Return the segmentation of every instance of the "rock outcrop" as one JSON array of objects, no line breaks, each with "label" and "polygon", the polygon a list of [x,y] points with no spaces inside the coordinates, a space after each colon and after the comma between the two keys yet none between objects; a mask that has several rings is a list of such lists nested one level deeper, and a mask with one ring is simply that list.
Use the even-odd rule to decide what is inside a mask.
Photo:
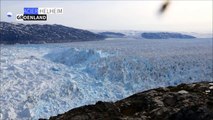
[{"label": "rock outcrop", "polygon": [[135,94],[129,97],[119,101],[115,102],[103,102],[99,101],[94,105],[88,105],[73,109],[63,114],[61,114],[48,118],[51,120],[134,120],[177,120],[213,120],[213,83],[207,82],[199,82],[201,83],[187,84],[183,84],[173,87],[159,88],[150,90]]}]

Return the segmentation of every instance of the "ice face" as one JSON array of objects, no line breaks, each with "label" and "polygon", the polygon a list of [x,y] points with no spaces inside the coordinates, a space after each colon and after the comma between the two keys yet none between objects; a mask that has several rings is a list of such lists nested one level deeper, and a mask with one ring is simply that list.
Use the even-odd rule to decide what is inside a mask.
[{"label": "ice face", "polygon": [[1,89],[0,93],[1,115],[1,119],[33,119],[44,118],[64,112],[72,108],[87,104],[95,103],[100,100],[107,101],[112,101],[121,99],[137,92],[161,86],[176,85],[182,83],[188,83],[200,81],[213,81],[212,66],[212,39],[177,40],[173,39],[163,40],[145,40],[123,39],[112,39],[110,40],[102,41],[80,42],[65,44],[22,45],[13,45],[15,46],[5,45],[1,45],[1,77],[0,81]]}]

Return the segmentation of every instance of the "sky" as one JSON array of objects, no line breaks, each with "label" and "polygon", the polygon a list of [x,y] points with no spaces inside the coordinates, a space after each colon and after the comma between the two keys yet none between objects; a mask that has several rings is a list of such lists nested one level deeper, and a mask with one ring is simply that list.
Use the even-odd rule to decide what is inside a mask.
[{"label": "sky", "polygon": [[[49,8],[52,7],[63,8],[63,14],[54,14],[48,15],[48,20],[44,22],[40,22],[36,21],[32,22],[27,22],[25,21],[21,23],[52,24],[61,24],[66,26],[84,29],[91,30],[128,30],[151,31],[162,31],[193,32],[208,33],[212,33],[212,28],[213,4],[212,0],[172,0],[170,5],[167,10],[163,15],[159,15],[158,11],[163,2],[162,0],[144,0],[130,1],[126,0],[124,1],[120,0],[114,1],[109,0],[107,1],[98,0],[88,1],[84,0],[78,1],[67,0],[59,1],[56,0],[52,1],[43,1],[45,0],[37,1],[30,0],[26,1],[22,0],[17,1],[9,0],[1,0],[1,21],[14,22],[16,23],[16,14],[23,14],[23,7],[45,7]],[[13,14],[12,18],[7,17],[7,12],[12,12]]]}]

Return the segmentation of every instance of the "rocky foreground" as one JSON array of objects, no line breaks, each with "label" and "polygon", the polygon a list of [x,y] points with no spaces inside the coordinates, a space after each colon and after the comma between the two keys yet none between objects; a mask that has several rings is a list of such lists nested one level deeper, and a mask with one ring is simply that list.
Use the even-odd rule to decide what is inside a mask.
[{"label": "rocky foreground", "polygon": [[94,105],[88,105],[73,109],[63,114],[60,114],[56,116],[48,118],[51,120],[112,120],[116,119],[121,120],[163,120],[213,120],[213,83],[207,82],[199,82],[201,83],[187,84],[183,84],[173,87],[159,88],[150,90],[135,94],[129,97],[119,101],[115,102],[103,102],[99,101]]}]

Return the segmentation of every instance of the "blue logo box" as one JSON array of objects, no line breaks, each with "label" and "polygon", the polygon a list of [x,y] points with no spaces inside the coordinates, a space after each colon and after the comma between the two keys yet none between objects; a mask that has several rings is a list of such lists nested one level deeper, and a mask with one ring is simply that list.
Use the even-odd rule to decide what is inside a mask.
[{"label": "blue logo box", "polygon": [[38,8],[24,8],[24,14],[32,14],[37,15],[38,13]]}]

